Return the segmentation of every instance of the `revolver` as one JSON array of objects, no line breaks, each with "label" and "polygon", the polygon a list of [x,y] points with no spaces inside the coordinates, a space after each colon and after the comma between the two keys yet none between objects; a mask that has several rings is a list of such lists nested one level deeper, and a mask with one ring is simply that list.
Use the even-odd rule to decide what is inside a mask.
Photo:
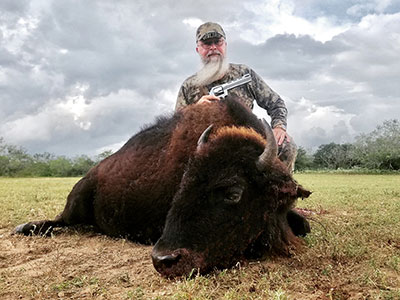
[{"label": "revolver", "polygon": [[225,98],[228,94],[228,90],[232,89],[245,84],[251,81],[252,80],[251,76],[248,72],[240,78],[230,82],[220,85],[215,86],[210,90],[209,94],[221,98],[219,99]]}]

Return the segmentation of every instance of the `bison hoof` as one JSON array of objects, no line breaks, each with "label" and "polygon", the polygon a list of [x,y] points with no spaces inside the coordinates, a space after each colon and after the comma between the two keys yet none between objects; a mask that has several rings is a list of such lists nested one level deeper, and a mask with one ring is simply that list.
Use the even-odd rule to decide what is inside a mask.
[{"label": "bison hoof", "polygon": [[309,223],[305,218],[303,221],[302,219],[302,224],[295,229],[294,234],[297,236],[305,237],[307,234],[311,232],[311,228]]},{"label": "bison hoof", "polygon": [[287,220],[292,231],[296,236],[301,236],[303,237],[312,231],[311,230],[310,225],[307,219],[302,215],[296,211],[292,210],[288,212],[287,216]]},{"label": "bison hoof", "polygon": [[50,236],[53,228],[52,226],[44,226],[47,224],[40,222],[30,222],[23,224],[19,225],[13,230],[11,234],[22,234],[27,236],[36,235]]},{"label": "bison hoof", "polygon": [[34,224],[28,223],[24,223],[26,224],[21,224],[16,227],[15,228],[12,232],[12,234],[17,234],[32,235],[35,230],[36,226]]}]

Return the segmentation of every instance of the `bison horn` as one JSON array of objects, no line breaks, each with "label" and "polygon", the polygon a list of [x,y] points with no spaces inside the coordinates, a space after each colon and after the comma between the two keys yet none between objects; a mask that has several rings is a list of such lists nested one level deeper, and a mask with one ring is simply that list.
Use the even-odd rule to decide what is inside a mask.
[{"label": "bison horn", "polygon": [[267,142],[263,152],[259,157],[257,162],[256,163],[258,169],[261,170],[265,170],[265,168],[273,158],[277,156],[278,150],[278,149],[274,135],[272,130],[268,123],[263,119],[262,118],[262,123],[264,127],[266,136],[266,140]]},{"label": "bison horn", "polygon": [[213,124],[211,124],[205,129],[199,138],[197,144],[197,151],[206,143],[207,143],[209,136],[213,127]]}]

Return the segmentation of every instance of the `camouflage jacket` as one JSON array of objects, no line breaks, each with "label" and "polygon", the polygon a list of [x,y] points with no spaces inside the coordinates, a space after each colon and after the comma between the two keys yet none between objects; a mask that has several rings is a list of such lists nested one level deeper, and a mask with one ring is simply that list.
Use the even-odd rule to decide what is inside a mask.
[{"label": "camouflage jacket", "polygon": [[177,110],[185,106],[195,103],[204,95],[208,94],[208,91],[214,86],[229,82],[239,78],[245,74],[250,73],[252,80],[250,83],[234,88],[229,91],[229,95],[237,96],[240,100],[252,110],[254,105],[254,99],[259,106],[265,109],[271,118],[271,124],[272,128],[281,127],[286,130],[287,122],[287,110],[284,102],[277,93],[276,93],[264,82],[262,78],[258,75],[250,68],[242,64],[230,64],[228,72],[223,78],[204,87],[199,87],[192,83],[196,75],[192,75],[184,81],[179,91],[176,103],[175,110]]}]

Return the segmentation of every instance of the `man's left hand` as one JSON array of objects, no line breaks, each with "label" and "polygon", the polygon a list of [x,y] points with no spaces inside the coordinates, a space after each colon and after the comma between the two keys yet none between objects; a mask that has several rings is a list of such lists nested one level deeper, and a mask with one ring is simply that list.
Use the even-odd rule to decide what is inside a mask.
[{"label": "man's left hand", "polygon": [[273,130],[274,135],[277,143],[279,147],[282,144],[286,138],[287,142],[290,142],[290,139],[288,135],[284,129],[280,127],[275,127]]},{"label": "man's left hand", "polygon": [[217,97],[212,95],[205,95],[200,98],[200,100],[195,104],[210,103],[215,101],[219,101],[221,99]]}]

